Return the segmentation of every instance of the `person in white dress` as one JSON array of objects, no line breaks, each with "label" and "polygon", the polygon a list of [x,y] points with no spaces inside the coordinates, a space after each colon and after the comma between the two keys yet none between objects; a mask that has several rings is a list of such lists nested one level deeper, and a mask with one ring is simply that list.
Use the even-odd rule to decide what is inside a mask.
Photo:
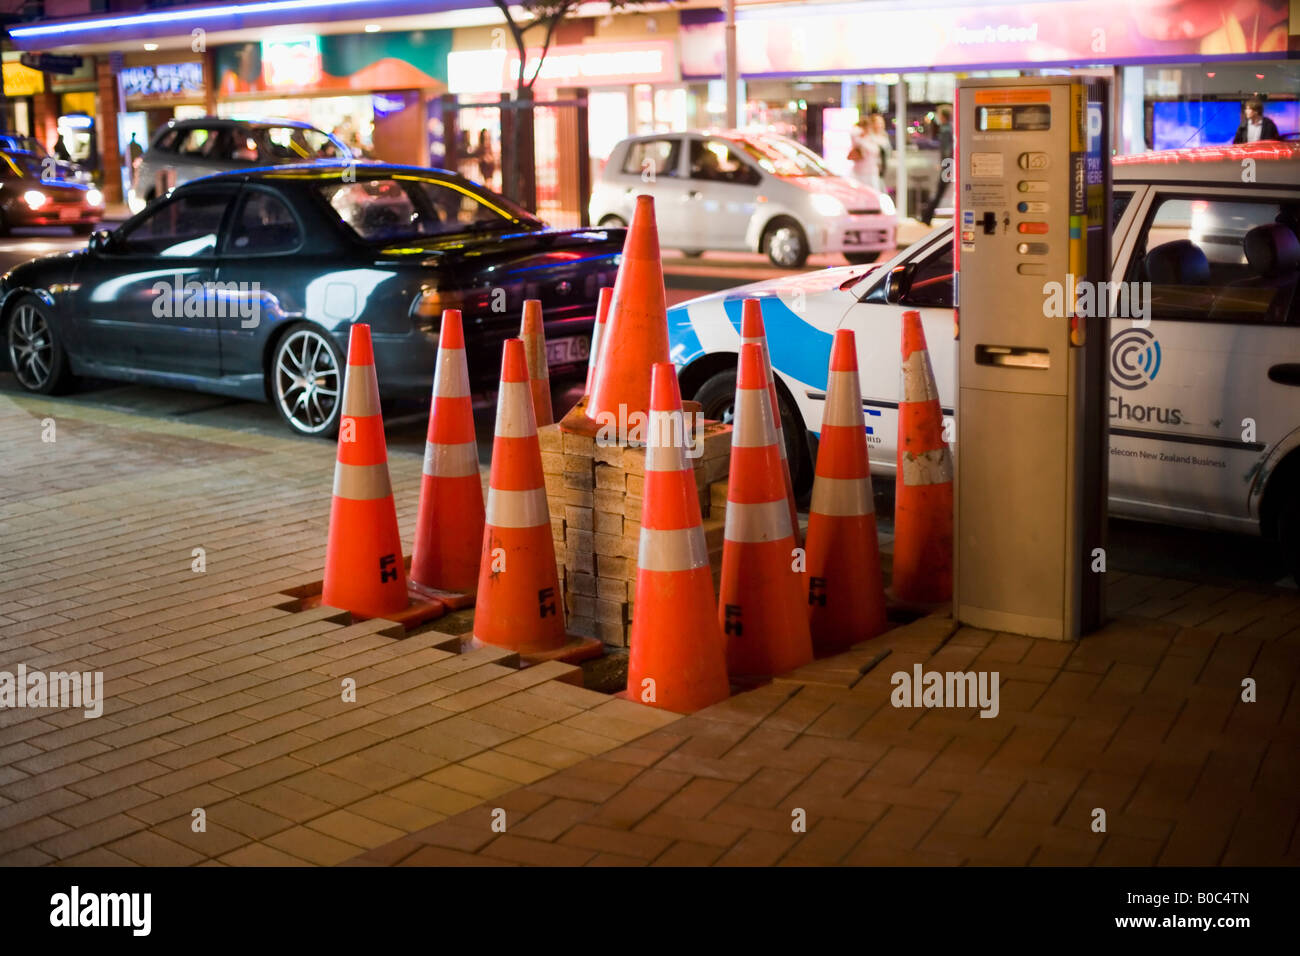
[{"label": "person in white dress", "polygon": [[850,137],[851,145],[849,156],[852,166],[850,176],[877,191],[881,188],[880,173],[880,162],[881,156],[879,144],[872,136],[869,129],[868,121],[864,119],[859,121],[854,127]]}]

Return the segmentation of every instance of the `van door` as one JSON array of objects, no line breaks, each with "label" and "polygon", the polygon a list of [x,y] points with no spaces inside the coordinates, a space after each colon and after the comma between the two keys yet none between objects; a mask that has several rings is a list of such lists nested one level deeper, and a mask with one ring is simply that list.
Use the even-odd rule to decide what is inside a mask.
[{"label": "van door", "polygon": [[685,203],[687,187],[683,177],[682,140],[681,136],[671,135],[658,138],[631,141],[628,145],[622,167],[613,179],[622,190],[618,214],[627,222],[631,222],[636,196],[646,194],[654,196],[657,228],[661,245],[672,248],[681,248],[693,238]]},{"label": "van door", "polygon": [[908,263],[916,266],[909,289],[896,304],[886,301],[887,276],[883,276],[861,302],[847,312],[841,325],[854,331],[872,472],[893,473],[896,469],[898,420],[898,405],[900,400],[902,313],[908,310],[919,310],[945,419],[952,416],[955,397],[955,349],[953,317],[953,235],[950,228],[936,241],[922,248]]},{"label": "van door", "polygon": [[1300,316],[1297,291],[1300,269],[1295,222],[1300,197],[1295,193],[1171,186],[1155,187],[1126,261],[1110,331],[1110,490],[1120,512],[1190,524],[1249,529],[1249,490],[1266,449],[1300,424],[1300,379],[1285,368],[1300,363]]}]

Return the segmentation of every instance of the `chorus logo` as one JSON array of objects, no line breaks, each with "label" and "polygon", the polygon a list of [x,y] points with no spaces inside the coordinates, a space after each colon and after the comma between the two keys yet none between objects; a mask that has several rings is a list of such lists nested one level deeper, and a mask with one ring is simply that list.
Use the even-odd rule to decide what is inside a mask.
[{"label": "chorus logo", "polygon": [[1161,363],[1161,350],[1159,342],[1151,331],[1145,328],[1130,328],[1113,335],[1111,342],[1110,373],[1111,381],[1120,388],[1127,390],[1139,390],[1156,379]]}]

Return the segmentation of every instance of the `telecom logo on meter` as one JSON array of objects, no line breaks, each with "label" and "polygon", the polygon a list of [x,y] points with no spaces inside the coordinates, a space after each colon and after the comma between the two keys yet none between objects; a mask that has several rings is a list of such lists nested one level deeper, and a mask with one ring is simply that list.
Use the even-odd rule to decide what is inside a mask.
[{"label": "telecom logo on meter", "polygon": [[1156,379],[1161,363],[1161,348],[1154,334],[1144,328],[1129,328],[1112,336],[1111,347],[1110,376],[1113,383],[1124,390],[1139,390]]}]

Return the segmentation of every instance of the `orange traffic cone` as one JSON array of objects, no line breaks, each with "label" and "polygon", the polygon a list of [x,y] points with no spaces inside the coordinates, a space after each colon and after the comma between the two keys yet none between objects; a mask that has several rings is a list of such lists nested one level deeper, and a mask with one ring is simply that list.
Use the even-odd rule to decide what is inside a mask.
[{"label": "orange traffic cone", "polygon": [[812,660],[812,648],[802,580],[793,568],[795,547],[784,488],[780,476],[773,415],[759,344],[744,344],[741,350],[736,396],[721,575],[719,618],[728,641],[728,668],[732,676],[758,677],[784,673]]},{"label": "orange traffic cone", "polygon": [[587,416],[593,420],[631,421],[633,412],[648,416],[650,397],[650,377],[652,364],[670,361],[664,286],[653,200],[649,195],[637,196],[635,209],[627,234],[614,289],[597,372],[586,409]]},{"label": "orange traffic cone", "polygon": [[554,423],[551,398],[542,309],[540,300],[529,299],[524,302],[520,336],[524,343],[535,420],[538,427]]},{"label": "orange traffic cone", "polygon": [[600,358],[600,350],[608,320],[613,290],[609,287],[603,287],[599,289],[598,298],[597,314],[593,329],[589,354],[589,363],[584,394],[590,395],[593,388]]},{"label": "orange traffic cone", "polygon": [[404,562],[388,468],[385,437],[369,325],[355,324],[351,329],[341,411],[339,437],[321,603],[368,617],[380,617],[404,610],[408,604]]},{"label": "orange traffic cone", "polygon": [[429,419],[415,539],[410,575],[415,583],[438,591],[471,592],[477,583],[485,515],[461,316],[460,310],[448,309],[443,313]]},{"label": "orange traffic cone", "polygon": [[883,632],[886,627],[885,600],[854,336],[852,330],[840,329],[834,333],[828,376],[828,383],[807,534],[808,602],[813,643],[817,654],[834,654]]},{"label": "orange traffic cone", "polygon": [[796,547],[799,543],[800,533],[797,510],[782,421],[779,412],[779,401],[762,316],[760,300],[747,298],[742,303],[742,319],[741,344],[756,343],[761,345],[769,391],[778,448],[781,461],[781,468],[789,506],[791,525]]},{"label": "orange traffic cone", "polygon": [[952,598],[953,470],[949,449],[943,439],[943,418],[920,315],[916,310],[903,313],[902,346],[902,377],[896,482],[892,591],[896,600],[927,605]]},{"label": "orange traffic cone", "polygon": [[570,660],[601,654],[602,644],[592,639],[571,639],[566,635],[563,599],[559,581],[523,340],[515,338],[505,341],[473,632],[475,641],[513,650],[532,659],[560,657]]},{"label": "orange traffic cone", "polygon": [[689,437],[673,364],[656,362],[652,372],[651,406],[645,464],[645,481],[628,674],[628,698],[676,712],[692,712],[729,696],[725,641],[713,611],[714,596],[708,551],[702,526],[698,495],[692,468],[686,462],[684,449]]}]

